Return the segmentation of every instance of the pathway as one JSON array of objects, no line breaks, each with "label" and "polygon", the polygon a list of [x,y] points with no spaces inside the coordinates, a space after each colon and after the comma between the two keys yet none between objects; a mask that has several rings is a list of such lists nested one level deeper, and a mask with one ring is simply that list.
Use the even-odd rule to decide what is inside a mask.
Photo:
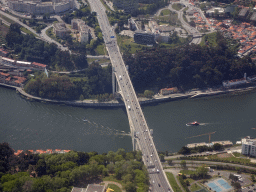
[{"label": "pathway", "polygon": [[121,190],[122,192],[126,192],[123,188],[123,187],[120,183],[112,181],[102,181],[101,184],[103,184],[103,182],[107,190],[108,183],[109,184],[114,184],[118,186]]},{"label": "pathway", "polygon": [[173,174],[176,182],[181,190],[183,191],[181,192],[185,192],[185,191],[179,181],[176,176],[177,176],[179,171],[171,169],[164,169],[165,172],[169,172]]}]

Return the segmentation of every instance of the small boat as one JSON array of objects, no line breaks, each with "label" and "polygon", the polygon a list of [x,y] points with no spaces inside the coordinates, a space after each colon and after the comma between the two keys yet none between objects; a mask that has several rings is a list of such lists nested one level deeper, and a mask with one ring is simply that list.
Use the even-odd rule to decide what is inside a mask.
[{"label": "small boat", "polygon": [[196,121],[188,123],[187,122],[186,126],[197,126],[201,124]]},{"label": "small boat", "polygon": [[89,121],[85,118],[82,120],[85,122]]}]

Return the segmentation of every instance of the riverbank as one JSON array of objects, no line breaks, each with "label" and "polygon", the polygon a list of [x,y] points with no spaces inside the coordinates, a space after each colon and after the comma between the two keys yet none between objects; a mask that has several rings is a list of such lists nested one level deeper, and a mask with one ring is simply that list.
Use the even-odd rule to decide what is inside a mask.
[{"label": "riverbank", "polygon": [[[197,90],[191,91],[185,93],[181,93],[171,94],[166,96],[158,95],[160,94],[155,95],[152,99],[144,98],[138,98],[139,101],[141,105],[146,105],[155,104],[163,102],[167,102],[172,101],[184,99],[191,99],[204,97],[215,96],[225,94],[230,94],[245,92],[249,91],[256,90],[256,86],[249,86],[251,87],[238,88],[230,89],[218,90],[220,89],[216,90],[209,89],[205,91],[201,90]],[[23,88],[13,86],[1,83],[0,82],[0,86],[4,86],[9,88],[16,89],[17,93],[18,93],[24,98],[33,101],[47,102],[51,103],[60,104],[64,104],[73,106],[84,107],[125,107],[124,103],[114,100],[106,102],[99,102],[95,100],[91,100],[89,99],[81,101],[79,100],[74,101],[58,100],[44,99],[46,98],[37,97],[29,94],[25,92]]]}]

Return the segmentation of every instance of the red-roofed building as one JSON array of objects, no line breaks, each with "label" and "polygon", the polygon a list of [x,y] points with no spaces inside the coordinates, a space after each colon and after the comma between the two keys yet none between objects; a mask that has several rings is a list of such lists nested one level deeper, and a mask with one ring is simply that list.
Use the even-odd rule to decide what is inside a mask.
[{"label": "red-roofed building", "polygon": [[2,56],[7,57],[9,53],[10,52],[6,51],[2,48],[0,48],[0,56]]},{"label": "red-roofed building", "polygon": [[45,70],[47,66],[47,65],[35,62],[33,62],[32,65],[33,68],[36,68],[41,70]]},{"label": "red-roofed building", "polygon": [[178,91],[177,87],[172,87],[174,88],[165,88],[160,90],[160,94],[165,95],[166,95],[178,92]]}]

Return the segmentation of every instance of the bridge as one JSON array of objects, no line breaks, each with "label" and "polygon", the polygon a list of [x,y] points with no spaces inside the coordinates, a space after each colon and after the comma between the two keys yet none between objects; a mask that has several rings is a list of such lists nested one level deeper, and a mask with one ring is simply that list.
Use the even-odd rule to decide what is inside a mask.
[{"label": "bridge", "polygon": [[[102,31],[105,43],[112,65],[113,72],[121,95],[125,104],[127,112],[131,133],[133,148],[135,150],[140,150],[142,153],[142,159],[145,165],[150,173],[149,176],[150,178],[151,190],[155,192],[164,192],[173,191],[164,172],[155,146],[151,135],[145,118],[142,111],[126,68],[119,49],[114,29],[110,24],[107,17],[105,8],[100,0],[88,0],[91,7],[91,11],[96,12],[100,27]],[[113,87],[116,84],[113,80]]]}]

